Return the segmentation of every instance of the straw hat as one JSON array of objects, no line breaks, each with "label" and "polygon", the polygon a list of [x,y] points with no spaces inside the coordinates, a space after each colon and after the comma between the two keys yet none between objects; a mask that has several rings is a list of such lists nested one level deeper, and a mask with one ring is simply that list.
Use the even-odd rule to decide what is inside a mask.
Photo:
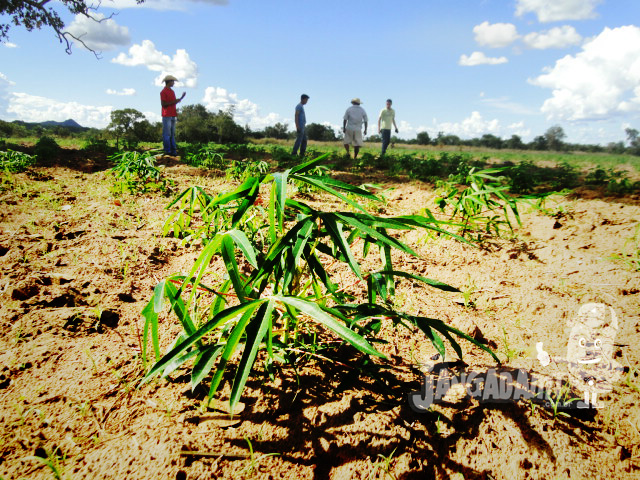
[{"label": "straw hat", "polygon": [[354,104],[360,105],[361,104],[361,100],[360,99],[356,97],[351,100],[351,103]]},{"label": "straw hat", "polygon": [[175,77],[171,75],[166,75],[163,80],[164,84],[165,83],[169,81],[177,81],[179,80]]}]

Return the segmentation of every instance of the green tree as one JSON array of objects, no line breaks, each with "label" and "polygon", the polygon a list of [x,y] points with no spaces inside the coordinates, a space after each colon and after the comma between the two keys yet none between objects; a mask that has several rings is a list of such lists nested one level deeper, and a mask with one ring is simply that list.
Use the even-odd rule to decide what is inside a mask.
[{"label": "green tree", "polygon": [[504,143],[505,148],[514,149],[525,149],[526,147],[522,140],[520,136],[516,135],[512,135],[510,139],[506,140]]},{"label": "green tree", "polygon": [[264,136],[268,138],[281,139],[288,139],[288,125],[279,122],[272,126],[268,126],[264,128],[263,132]]},{"label": "green tree", "polygon": [[[65,11],[74,15],[81,15],[97,22],[102,22],[111,18],[113,14],[107,17],[97,14],[101,3],[81,0],[59,0],[55,3],[48,0],[5,0],[0,2],[0,15],[4,15],[0,20],[0,42],[9,40],[9,30],[12,24],[16,26],[22,26],[28,31],[44,28],[52,28],[60,42],[66,44],[66,52],[70,54],[72,42],[77,41],[89,50],[97,54],[94,50],[88,47],[82,39],[65,30],[65,24],[58,13]],[[137,4],[143,4],[145,0],[136,0]]]},{"label": "green tree", "polygon": [[336,141],[337,139],[335,132],[333,128],[329,126],[316,123],[309,123],[305,128],[306,133],[309,140],[322,141]]},{"label": "green tree", "polygon": [[483,134],[479,141],[479,145],[489,148],[501,149],[503,147],[503,143],[502,139],[492,134]]},{"label": "green tree", "polygon": [[441,132],[439,132],[437,137],[434,142],[439,145],[462,145],[462,140],[456,135],[451,134],[445,135]]},{"label": "green tree", "polygon": [[640,155],[640,132],[636,129],[628,128],[624,130],[627,135],[627,139],[629,143],[629,152],[634,155]]},{"label": "green tree", "polygon": [[565,150],[565,146],[563,140],[567,137],[562,127],[557,125],[551,127],[545,132],[544,136],[548,149],[554,151],[560,151]]},{"label": "green tree", "polygon": [[418,144],[423,145],[428,145],[432,142],[431,141],[429,134],[426,132],[419,132],[417,135],[416,140]]},{"label": "green tree", "polygon": [[547,139],[543,136],[536,136],[533,140],[529,145],[531,150],[536,150],[540,151],[547,150],[548,148]]},{"label": "green tree", "polygon": [[207,143],[218,140],[217,128],[214,124],[215,115],[208,111],[204,105],[200,104],[188,105],[181,108],[179,112],[179,121],[177,122],[176,133],[177,137],[182,141],[193,143]]},{"label": "green tree", "polygon": [[127,109],[115,110],[111,112],[111,121],[107,128],[107,129],[113,133],[116,139],[116,148],[119,148],[119,140],[123,138],[123,144],[129,149],[134,148],[141,139],[136,135],[136,125],[144,121],[147,121],[144,115],[137,110],[128,107]]},{"label": "green tree", "polygon": [[229,108],[228,110],[224,111],[221,110],[212,116],[212,124],[215,132],[217,132],[217,141],[220,143],[243,143],[245,140],[246,130],[235,122],[233,118],[234,114],[233,108]]},{"label": "green tree", "polygon": [[621,154],[625,153],[625,149],[624,142],[620,141],[618,142],[609,142],[606,147],[607,152],[615,154]]}]

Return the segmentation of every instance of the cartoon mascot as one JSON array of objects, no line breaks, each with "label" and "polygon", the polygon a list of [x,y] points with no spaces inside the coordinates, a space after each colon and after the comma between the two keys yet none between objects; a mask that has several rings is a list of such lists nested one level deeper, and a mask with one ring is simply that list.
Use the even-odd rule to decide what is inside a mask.
[{"label": "cartoon mascot", "polygon": [[568,325],[571,329],[568,343],[566,359],[559,357],[550,357],[548,353],[544,351],[542,342],[536,343],[537,357],[543,367],[553,362],[558,365],[566,362],[571,383],[584,392],[584,405],[578,405],[582,408],[601,408],[597,401],[598,394],[603,394],[612,390],[612,383],[618,380],[623,372],[623,368],[614,358],[614,340],[618,327],[618,321],[614,309],[602,303],[589,303],[580,307],[577,317],[568,321]]}]

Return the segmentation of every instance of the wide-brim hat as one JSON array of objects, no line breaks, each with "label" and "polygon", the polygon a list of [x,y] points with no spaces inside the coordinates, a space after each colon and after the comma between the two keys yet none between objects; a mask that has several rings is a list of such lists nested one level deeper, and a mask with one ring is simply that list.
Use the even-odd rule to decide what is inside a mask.
[{"label": "wide-brim hat", "polygon": [[361,104],[361,100],[360,99],[356,97],[351,100],[351,103],[359,105]]},{"label": "wide-brim hat", "polygon": [[164,84],[165,83],[169,81],[176,81],[177,83],[178,79],[177,78],[171,75],[166,75],[163,80]]}]

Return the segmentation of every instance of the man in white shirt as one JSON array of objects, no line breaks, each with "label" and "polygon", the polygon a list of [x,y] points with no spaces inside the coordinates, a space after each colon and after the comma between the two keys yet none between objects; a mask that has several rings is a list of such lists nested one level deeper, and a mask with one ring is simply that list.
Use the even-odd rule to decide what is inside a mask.
[{"label": "man in white shirt", "polygon": [[360,106],[361,102],[359,98],[355,98],[351,100],[352,106],[346,110],[343,120],[344,144],[348,157],[350,154],[350,145],[353,145],[354,149],[354,159],[357,158],[360,148],[363,144],[362,124],[364,123],[364,137],[367,134],[368,118],[364,109]]},{"label": "man in white shirt", "polygon": [[392,102],[391,98],[386,100],[386,108],[381,110],[378,120],[378,131],[381,135],[382,143],[382,149],[381,154],[384,155],[390,143],[392,126],[395,130],[395,134],[399,132],[395,121],[395,111],[391,108]]}]

